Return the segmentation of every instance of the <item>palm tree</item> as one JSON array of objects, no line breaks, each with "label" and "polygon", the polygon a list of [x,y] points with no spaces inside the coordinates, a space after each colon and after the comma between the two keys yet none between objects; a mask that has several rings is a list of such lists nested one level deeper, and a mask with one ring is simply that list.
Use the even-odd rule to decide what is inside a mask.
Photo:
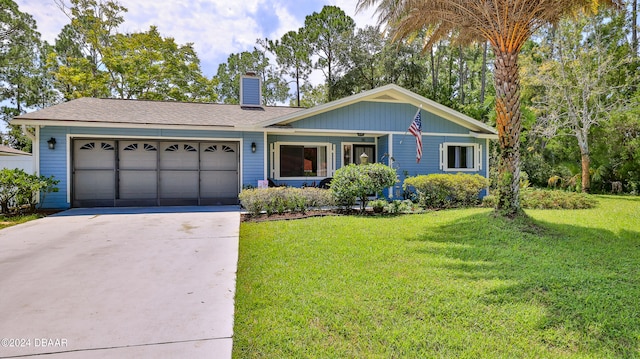
[{"label": "palm tree", "polygon": [[[496,108],[500,155],[498,167],[498,201],[497,210],[505,216],[514,217],[522,213],[519,202],[520,162],[520,135],[521,129],[520,92],[518,64],[518,54],[529,37],[540,27],[549,23],[554,23],[567,14],[575,14],[582,10],[593,14],[602,3],[598,0],[358,0],[357,7],[359,11],[378,4],[377,13],[381,24],[386,23],[391,29],[395,40],[403,39],[419,31],[426,30],[428,35],[424,48],[429,48],[435,41],[453,33],[459,42],[488,41],[495,55],[494,72],[496,95]],[[619,0],[601,0],[608,5],[616,5]]]}]

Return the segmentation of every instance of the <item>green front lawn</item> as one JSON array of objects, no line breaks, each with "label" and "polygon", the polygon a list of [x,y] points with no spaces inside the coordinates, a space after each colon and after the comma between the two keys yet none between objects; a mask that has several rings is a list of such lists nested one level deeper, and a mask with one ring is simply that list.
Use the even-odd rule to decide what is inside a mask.
[{"label": "green front lawn", "polygon": [[30,221],[36,219],[43,217],[41,216],[43,215],[35,214],[29,214],[31,215],[8,216],[8,217],[0,215],[0,229],[6,228],[12,226]]},{"label": "green front lawn", "polygon": [[640,197],[599,197],[599,207],[588,210],[527,210],[533,221],[512,222],[496,218],[486,209],[451,210],[395,217],[329,217],[300,220],[241,224],[233,354],[235,358],[473,358],[640,357]]}]

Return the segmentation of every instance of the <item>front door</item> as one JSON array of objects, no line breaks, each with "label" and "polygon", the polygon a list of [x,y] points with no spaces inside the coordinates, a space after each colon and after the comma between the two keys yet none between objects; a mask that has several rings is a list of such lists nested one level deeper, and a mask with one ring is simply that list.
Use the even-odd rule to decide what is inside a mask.
[{"label": "front door", "polygon": [[368,163],[376,163],[375,149],[375,145],[360,145],[354,144],[353,147],[354,158],[352,163],[361,164],[361,157],[364,152],[368,157]]}]

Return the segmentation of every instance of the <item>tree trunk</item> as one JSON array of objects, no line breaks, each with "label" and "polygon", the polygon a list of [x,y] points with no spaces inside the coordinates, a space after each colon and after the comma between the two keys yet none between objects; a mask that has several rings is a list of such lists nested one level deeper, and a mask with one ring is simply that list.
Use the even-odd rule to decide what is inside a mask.
[{"label": "tree trunk", "polygon": [[493,48],[496,57],[494,66],[496,97],[496,111],[497,117],[496,122],[500,152],[499,156],[497,189],[498,197],[497,211],[503,215],[512,218],[522,213],[519,200],[520,164],[520,137],[521,129],[520,90],[518,66],[518,50],[508,51],[502,51],[498,48]]},{"label": "tree trunk", "polygon": [[433,93],[432,97],[435,98],[435,94],[437,93],[438,81],[436,69],[436,67],[434,55],[433,46],[432,46],[430,50],[431,58],[431,69],[432,85],[432,89]]},{"label": "tree trunk", "polygon": [[632,34],[632,42],[633,56],[637,58],[638,52],[638,47],[637,26],[637,0],[633,0],[632,5],[632,22],[631,26]]},{"label": "tree trunk", "polygon": [[297,103],[297,107],[300,107],[300,79],[299,68],[300,67],[296,66],[296,85]]},{"label": "tree trunk", "polygon": [[586,153],[582,152],[581,155],[582,177],[581,175],[581,188],[583,193],[590,193],[590,183],[591,185],[590,176],[590,156],[588,152]]},{"label": "tree trunk", "polygon": [[484,41],[483,55],[481,73],[481,79],[480,100],[480,104],[484,104],[486,88],[486,74],[487,60],[488,42]]},{"label": "tree trunk", "polygon": [[453,66],[454,60],[453,58],[454,54],[452,46],[448,46],[449,53],[449,57],[448,78],[448,100],[452,101],[453,99]]},{"label": "tree trunk", "polygon": [[591,180],[590,179],[590,153],[588,139],[589,128],[587,127],[580,131],[576,131],[576,136],[580,150],[581,156],[581,191],[584,193],[589,193],[590,189]]},{"label": "tree trunk", "polygon": [[464,79],[465,71],[464,67],[465,63],[464,62],[464,58],[463,49],[461,45],[460,44],[458,49],[459,53],[459,96],[460,102],[463,106],[465,102],[464,84],[465,86]]}]

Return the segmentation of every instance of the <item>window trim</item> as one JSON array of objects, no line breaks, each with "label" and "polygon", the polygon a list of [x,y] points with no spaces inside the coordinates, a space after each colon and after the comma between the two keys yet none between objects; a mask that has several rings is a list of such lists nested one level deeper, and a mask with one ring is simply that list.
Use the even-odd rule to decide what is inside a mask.
[{"label": "window trim", "polygon": [[[273,175],[274,179],[279,180],[321,180],[325,178],[332,177],[334,172],[335,154],[334,144],[327,142],[289,142],[279,141],[272,143],[273,147],[272,151],[273,157]],[[281,146],[293,146],[316,147],[326,147],[327,175],[325,176],[316,176],[310,177],[306,176],[286,177],[282,177],[280,173],[280,151]]]},{"label": "window trim", "polygon": [[[350,164],[354,164],[354,155],[353,149],[354,145],[356,146],[360,145],[365,146],[370,146],[374,148],[374,155],[377,154],[378,148],[377,143],[375,142],[341,142],[340,147],[341,151],[341,165],[342,167],[346,166]],[[346,146],[350,146],[351,150],[351,154],[350,161],[349,163],[345,163],[344,158],[344,147]],[[371,163],[376,162],[378,161],[369,161]]]},{"label": "window trim", "polygon": [[[478,172],[482,170],[482,145],[475,143],[453,142],[445,142],[440,144],[440,169],[445,172]],[[448,168],[448,146],[459,147],[473,147],[474,155],[474,168]]]}]

